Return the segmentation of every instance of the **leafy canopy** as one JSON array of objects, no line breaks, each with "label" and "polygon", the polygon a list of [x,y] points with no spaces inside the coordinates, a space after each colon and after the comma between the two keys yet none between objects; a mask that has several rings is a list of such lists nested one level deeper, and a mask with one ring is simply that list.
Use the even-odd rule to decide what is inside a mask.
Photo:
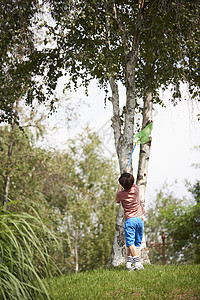
[{"label": "leafy canopy", "polygon": [[[76,88],[80,78],[86,87],[91,78],[97,78],[101,86],[107,85],[110,76],[120,81],[127,87],[127,65],[130,60],[134,50],[134,41],[136,34],[138,23],[137,15],[138,11],[138,1],[68,1],[62,0],[58,2],[50,2],[51,12],[53,18],[56,22],[53,27],[49,26],[49,31],[56,39],[56,48],[49,52],[54,56],[54,66],[58,67],[60,64],[67,71],[70,76],[69,85],[73,82]],[[139,96],[143,95],[144,83],[147,79],[150,86],[154,91],[161,86],[167,86],[171,83],[175,84],[173,98],[180,98],[180,81],[189,82],[190,87],[190,91],[193,96],[197,95],[199,84],[199,42],[200,38],[199,31],[199,18],[200,6],[199,1],[177,1],[145,1],[143,15],[138,53],[138,59],[136,69],[136,89]],[[54,71],[53,66],[51,76]]]},{"label": "leafy canopy", "polygon": [[[173,99],[180,98],[180,81],[189,82],[189,92],[194,98],[199,95],[199,57],[200,38],[199,25],[200,4],[198,0],[191,1],[185,0],[172,0],[168,1],[160,0],[149,1],[145,0],[142,12],[143,19],[138,19],[137,15],[141,1],[135,0],[123,1],[119,0],[113,1],[103,0],[81,1],[75,0],[45,1],[39,6],[37,1],[24,0],[17,4],[12,0],[0,3],[1,17],[0,34],[0,91],[1,121],[11,121],[13,113],[12,108],[14,102],[21,97],[25,97],[28,104],[32,104],[34,99],[43,102],[51,101],[51,108],[55,100],[55,91],[59,78],[67,74],[66,88],[76,87],[81,83],[87,88],[91,79],[95,78],[106,91],[110,75],[128,88],[128,65],[133,58],[133,54],[137,55],[137,64],[133,66],[131,72],[135,72],[136,88],[136,94],[141,97],[147,84],[150,89],[154,91],[154,100],[159,101],[156,91],[159,87],[165,88],[173,83]],[[139,48],[135,49],[135,40],[139,26],[140,32]],[[39,31],[42,37],[40,42],[36,41]]]}]

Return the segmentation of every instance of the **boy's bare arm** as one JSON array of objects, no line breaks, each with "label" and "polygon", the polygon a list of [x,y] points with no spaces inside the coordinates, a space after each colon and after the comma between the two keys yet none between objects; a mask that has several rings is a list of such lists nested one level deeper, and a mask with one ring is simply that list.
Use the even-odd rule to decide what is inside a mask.
[{"label": "boy's bare arm", "polygon": [[120,192],[122,189],[122,187],[119,183],[117,192]]},{"label": "boy's bare arm", "polygon": [[119,201],[118,195],[118,191],[119,193],[122,189],[122,187],[119,183],[118,188],[116,196],[116,201],[118,204],[122,201],[120,199]]}]

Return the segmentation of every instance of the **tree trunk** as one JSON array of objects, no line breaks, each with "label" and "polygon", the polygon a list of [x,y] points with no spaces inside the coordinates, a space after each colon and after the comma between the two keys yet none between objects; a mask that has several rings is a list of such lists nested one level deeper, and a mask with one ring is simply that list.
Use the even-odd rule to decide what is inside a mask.
[{"label": "tree trunk", "polygon": [[[109,81],[112,93],[112,98],[110,99],[113,105],[113,110],[112,125],[114,132],[115,146],[118,157],[120,172],[123,172],[126,168],[127,164],[133,148],[134,119],[136,102],[135,91],[135,70],[136,66],[139,42],[139,38],[142,24],[143,14],[144,1],[142,0],[139,3],[137,20],[135,36],[133,42],[132,48],[128,51],[125,39],[124,41],[126,61],[125,79],[126,83],[126,105],[124,109],[124,120],[122,120],[120,116],[119,101],[119,97],[118,86],[113,76],[110,76]],[[121,204],[120,204],[118,213],[116,219],[116,230],[110,257],[107,267],[112,266],[117,266],[125,263],[126,257],[125,235],[124,232],[124,212]]]},{"label": "tree trunk", "polygon": [[[119,97],[118,86],[113,77],[110,77],[110,84],[112,92],[112,97],[110,100],[113,105],[113,110],[112,125],[114,132],[115,146],[118,157],[120,172],[125,169],[125,165],[127,160],[128,155],[127,151],[128,147],[125,147],[126,141],[124,136],[122,132],[122,127],[123,123],[120,117],[119,101]],[[120,204],[118,212],[116,219],[116,230],[110,257],[107,267],[112,266],[116,266],[120,265],[125,262],[126,252],[125,244],[124,225],[124,211],[122,205]]]},{"label": "tree trunk", "polygon": [[[119,165],[121,174],[125,170],[130,156],[133,148],[134,119],[135,107],[136,103],[135,96],[135,83],[134,64],[136,61],[136,53],[131,59],[127,61],[126,80],[127,84],[126,93],[126,106],[124,110],[125,119],[124,120],[124,125],[120,116],[119,103],[119,99],[118,86],[114,79],[110,77],[110,84],[112,92],[113,116],[112,121],[112,126],[114,130],[115,146],[118,157]],[[118,213],[116,219],[116,230],[114,239],[110,258],[107,266],[116,266],[125,263],[126,257],[125,235],[124,232],[124,211],[122,205],[120,204]]]},{"label": "tree trunk", "polygon": [[2,205],[5,206],[4,209],[6,209],[6,206],[5,205],[7,204],[8,200],[8,196],[10,184],[11,178],[10,174],[7,174],[4,182],[3,196]]},{"label": "tree trunk", "polygon": [[[151,137],[149,143],[141,144],[140,147],[139,162],[138,166],[137,183],[137,184],[139,188],[140,199],[144,207],[145,205],[146,189],[147,183],[149,160],[150,156],[151,142]],[[152,122],[152,118],[153,102],[152,92],[147,89],[149,88],[147,88],[145,93],[143,111],[143,115],[142,130],[148,123]],[[147,252],[145,236],[144,232],[142,243],[139,251],[140,253],[140,257],[142,262],[146,263],[150,263]]]},{"label": "tree trunk", "polygon": [[75,228],[75,272],[77,273],[79,269],[78,256],[78,230],[79,229]]}]

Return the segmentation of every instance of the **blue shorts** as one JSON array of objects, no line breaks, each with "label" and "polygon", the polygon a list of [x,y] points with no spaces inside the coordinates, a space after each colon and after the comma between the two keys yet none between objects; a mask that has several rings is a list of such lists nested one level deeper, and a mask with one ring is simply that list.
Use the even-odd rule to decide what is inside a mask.
[{"label": "blue shorts", "polygon": [[143,227],[144,223],[142,219],[138,217],[133,217],[135,218],[130,218],[126,220],[125,221],[125,230],[126,246],[128,247],[132,245],[135,245],[136,247],[140,247],[142,241],[143,233]]}]

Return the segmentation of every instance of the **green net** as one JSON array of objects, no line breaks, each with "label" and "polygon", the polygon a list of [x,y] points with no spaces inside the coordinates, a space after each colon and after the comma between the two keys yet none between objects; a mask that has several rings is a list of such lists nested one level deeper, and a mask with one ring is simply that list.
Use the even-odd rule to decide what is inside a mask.
[{"label": "green net", "polygon": [[147,143],[149,141],[149,137],[151,133],[153,127],[153,123],[152,122],[149,124],[142,130],[134,136],[134,140],[133,138],[135,144],[140,143],[140,144]]}]

